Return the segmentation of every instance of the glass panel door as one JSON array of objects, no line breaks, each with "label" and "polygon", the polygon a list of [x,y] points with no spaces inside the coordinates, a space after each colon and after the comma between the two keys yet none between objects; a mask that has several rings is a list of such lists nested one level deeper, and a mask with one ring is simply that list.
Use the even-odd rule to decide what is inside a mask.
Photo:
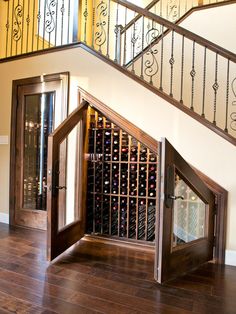
[{"label": "glass panel door", "polygon": [[23,169],[24,167],[23,176],[24,185],[23,194],[23,209],[46,210],[46,187],[47,165],[47,138],[53,129],[53,118],[54,96],[54,92],[49,93],[30,95],[25,95],[24,120],[24,156]]},{"label": "glass panel door", "polygon": [[160,148],[159,198],[158,202],[159,206],[157,221],[157,231],[155,271],[155,277],[158,282],[162,283],[190,270],[197,267],[213,258],[214,220],[214,213],[215,199],[214,195],[211,191],[196,174],[186,161],[182,157],[171,145],[165,138],[161,143]]}]

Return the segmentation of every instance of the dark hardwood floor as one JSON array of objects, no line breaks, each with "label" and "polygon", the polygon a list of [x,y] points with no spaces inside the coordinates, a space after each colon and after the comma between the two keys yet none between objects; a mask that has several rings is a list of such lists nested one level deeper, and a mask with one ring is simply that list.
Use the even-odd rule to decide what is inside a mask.
[{"label": "dark hardwood floor", "polygon": [[82,313],[206,313],[236,313],[236,267],[224,266],[217,266],[211,263],[204,265],[199,269],[177,279],[163,286],[156,284],[153,278],[153,268],[154,258],[152,254],[110,245],[104,245],[92,242],[82,241],[73,247],[52,264],[46,261],[46,236],[45,232],[40,232],[18,228],[10,228],[4,224],[0,224],[0,313],[61,313],[65,314]]}]

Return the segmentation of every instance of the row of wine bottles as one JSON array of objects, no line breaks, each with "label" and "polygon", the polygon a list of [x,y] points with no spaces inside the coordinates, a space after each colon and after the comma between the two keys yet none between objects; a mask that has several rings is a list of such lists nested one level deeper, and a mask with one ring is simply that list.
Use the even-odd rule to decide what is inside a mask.
[{"label": "row of wine bottles", "polygon": [[95,234],[147,241],[153,241],[155,237],[156,197],[157,167],[157,155],[149,149],[105,118],[94,111],[90,117],[89,144],[88,179],[88,198],[87,232]]},{"label": "row of wine bottles", "polygon": [[101,194],[126,195],[144,197],[156,197],[156,165],[152,165],[151,167],[147,167],[147,165],[141,164],[129,164],[131,165],[123,164],[113,164],[98,162],[88,161],[88,180],[89,190],[94,193]]},{"label": "row of wine bottles", "polygon": [[144,162],[148,162],[152,163],[157,161],[156,155],[150,152],[147,148],[140,144],[133,138],[129,136],[126,132],[120,131],[113,129],[108,130],[104,129],[90,129],[89,139],[89,153],[101,154],[101,159],[105,161],[115,161]]},{"label": "row of wine bottles", "polygon": [[95,198],[89,197],[87,223],[87,233],[102,234],[128,238],[140,240],[153,241],[155,236],[155,217],[156,208],[155,203],[152,199],[147,201],[143,199],[113,197],[101,196],[96,195]]}]

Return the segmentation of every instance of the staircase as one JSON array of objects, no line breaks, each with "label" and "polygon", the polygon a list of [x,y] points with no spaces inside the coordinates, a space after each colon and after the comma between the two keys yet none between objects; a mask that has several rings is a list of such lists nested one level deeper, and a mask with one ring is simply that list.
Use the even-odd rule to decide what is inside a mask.
[{"label": "staircase", "polygon": [[[189,115],[235,145],[236,141],[236,112],[234,108],[236,95],[236,55],[229,51],[177,25],[179,21],[198,7],[214,5],[208,1],[188,1],[184,2],[172,1],[153,1],[144,9],[124,0],[110,0],[106,1],[80,1],[79,41],[82,46],[127,75]],[[75,31],[71,27],[71,10],[76,8],[76,1],[66,7],[63,1],[58,1],[56,9],[52,4],[39,5],[38,14],[34,12],[31,4],[25,10],[22,3],[14,8],[14,4],[9,1],[5,6],[7,13],[6,32],[1,38],[6,41],[5,50],[5,56],[18,55],[36,50],[49,49],[55,46],[60,46],[76,42]],[[215,5],[231,3],[235,1],[213,1]],[[31,28],[30,24],[30,16],[34,21],[37,15],[37,21]],[[34,41],[33,28],[38,29],[37,37]],[[32,37],[31,45],[27,44]],[[14,39],[9,39],[11,33]],[[11,11],[15,13],[11,18]]]}]

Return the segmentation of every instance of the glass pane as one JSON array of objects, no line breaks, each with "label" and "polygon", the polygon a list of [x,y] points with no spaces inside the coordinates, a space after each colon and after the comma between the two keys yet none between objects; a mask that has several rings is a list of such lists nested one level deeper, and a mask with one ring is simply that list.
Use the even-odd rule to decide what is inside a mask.
[{"label": "glass pane", "polygon": [[173,247],[175,247],[204,237],[206,230],[206,205],[198,196],[188,185],[180,175],[176,173],[175,176],[175,196],[183,197],[175,200],[174,201],[173,211],[174,215],[173,224]]},{"label": "glass pane", "polygon": [[79,219],[78,211],[80,206],[80,190],[79,181],[81,168],[82,166],[80,162],[80,149],[79,132],[82,125],[81,123],[78,123],[76,127],[74,128],[60,145],[59,150],[59,165],[58,198],[58,207],[59,215],[58,226],[59,230],[76,221]]},{"label": "glass pane", "polygon": [[45,189],[47,173],[47,137],[52,132],[53,124],[54,93],[44,93],[46,94],[25,95],[24,118],[24,163],[23,167],[24,171],[23,178],[24,182],[23,197],[23,208],[27,209],[46,210],[46,189]]}]

